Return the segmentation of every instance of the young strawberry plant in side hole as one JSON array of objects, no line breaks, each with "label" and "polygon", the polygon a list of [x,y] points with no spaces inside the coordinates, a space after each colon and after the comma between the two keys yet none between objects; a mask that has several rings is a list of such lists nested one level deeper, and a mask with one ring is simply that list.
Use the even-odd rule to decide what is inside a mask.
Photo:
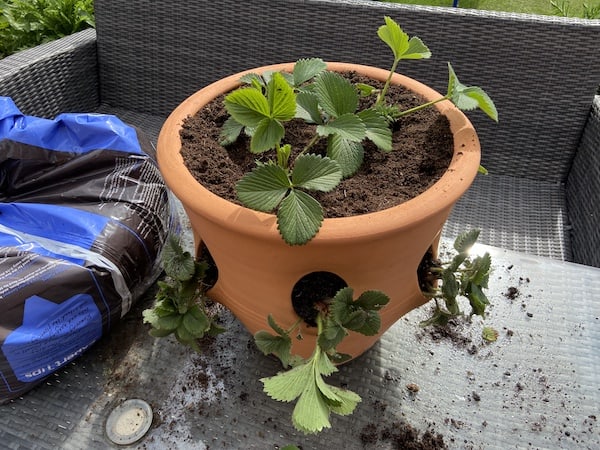
[{"label": "young strawberry plant in side hole", "polygon": [[[474,229],[459,235],[454,242],[454,248],[457,253],[452,260],[444,263],[439,263],[430,268],[426,281],[426,287],[423,294],[427,297],[435,300],[435,310],[432,317],[422,322],[423,326],[435,324],[445,326],[450,318],[462,315],[457,299],[460,296],[467,298],[471,307],[471,315],[477,315],[484,316],[486,307],[490,302],[484,292],[487,288],[491,269],[491,255],[487,252],[481,256],[471,258],[469,254],[470,249],[477,242],[480,230]],[[441,287],[436,287],[435,281],[441,281]]]},{"label": "young strawberry plant in side hole", "polygon": [[156,295],[156,303],[154,307],[143,311],[143,321],[151,325],[150,335],[157,337],[162,337],[173,334],[179,342],[199,352],[198,340],[206,336],[214,336],[224,331],[207,312],[205,292],[207,288],[204,282],[208,268],[208,263],[196,261],[190,253],[183,250],[178,240],[171,235],[165,245],[162,255],[162,262],[166,277],[165,281],[157,281],[158,291]]},{"label": "young strawberry plant in side hole", "polygon": [[[228,94],[225,99],[225,106],[230,116],[221,130],[222,145],[232,144],[242,132],[250,137],[250,153],[259,154],[274,150],[275,158],[265,162],[257,162],[257,167],[241,179],[236,186],[238,198],[246,207],[265,212],[276,212],[279,231],[285,241],[292,246],[304,244],[316,235],[324,219],[323,207],[306,191],[319,191],[328,192],[336,188],[342,179],[353,176],[362,164],[365,150],[362,142],[369,140],[382,152],[392,151],[392,130],[394,123],[404,116],[442,101],[449,100],[462,110],[480,109],[497,122],[497,111],[491,98],[480,87],[463,85],[458,79],[450,63],[447,93],[439,98],[404,111],[385,101],[393,74],[401,60],[428,59],[432,53],[418,37],[409,37],[390,17],[385,17],[385,24],[378,29],[378,36],[392,51],[394,58],[385,86],[380,90],[363,83],[354,85],[340,74],[326,70],[326,64],[319,58],[298,60],[292,73],[273,72],[246,75],[241,80],[244,86]],[[296,118],[301,119],[314,126],[314,136],[304,149],[293,149],[285,141],[285,123]],[[322,139],[327,140],[326,156],[310,153],[314,145]],[[377,96],[373,106],[360,110],[359,102],[360,96]]]},{"label": "young strawberry plant in side hole", "polygon": [[267,319],[275,334],[263,330],[255,334],[256,345],[265,354],[275,354],[281,361],[284,367],[291,367],[289,371],[282,372],[272,377],[261,379],[266,393],[275,400],[286,402],[297,401],[292,416],[292,422],[296,429],[307,434],[317,433],[331,426],[329,419],[331,413],[342,415],[350,415],[361,400],[359,394],[326,383],[324,378],[337,371],[335,364],[349,360],[351,355],[337,353],[336,348],[351,330],[368,336],[376,335],[382,323],[378,311],[389,302],[389,297],[378,291],[366,291],[353,301],[353,290],[347,286],[336,293],[335,297],[319,304],[317,319],[317,338],[314,351],[307,360],[291,354],[292,342],[292,335],[298,335],[298,329],[301,319],[289,329],[282,329],[271,316]]}]

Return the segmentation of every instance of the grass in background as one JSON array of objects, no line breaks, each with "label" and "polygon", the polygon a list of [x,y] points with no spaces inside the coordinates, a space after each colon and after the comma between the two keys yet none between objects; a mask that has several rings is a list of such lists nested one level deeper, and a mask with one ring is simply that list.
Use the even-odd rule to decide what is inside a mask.
[{"label": "grass in background", "polygon": [[20,50],[38,45],[94,26],[93,0],[0,0],[0,59]]},{"label": "grass in background", "polygon": [[[595,18],[600,18],[600,0],[459,0],[459,7],[464,8],[500,11],[522,13],[576,17]],[[384,0],[397,3],[452,7],[453,0]]]}]

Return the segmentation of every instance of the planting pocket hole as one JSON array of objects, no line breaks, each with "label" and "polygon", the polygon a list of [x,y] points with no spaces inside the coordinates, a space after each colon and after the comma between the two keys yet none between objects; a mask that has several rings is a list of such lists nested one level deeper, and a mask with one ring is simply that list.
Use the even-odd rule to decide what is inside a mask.
[{"label": "planting pocket hole", "polygon": [[292,304],[295,312],[310,326],[316,326],[316,319],[319,307],[324,306],[329,299],[333,298],[340,289],[347,287],[347,283],[339,276],[330,272],[321,271],[310,273],[299,279],[292,289]]},{"label": "planting pocket hole", "polygon": [[441,267],[440,261],[433,258],[433,249],[434,248],[430,247],[425,254],[422,259],[418,267],[417,272],[419,286],[422,292],[428,292],[432,290],[437,286],[437,280],[436,276],[432,273],[431,269],[434,267]]},{"label": "planting pocket hole", "polygon": [[205,274],[204,280],[203,281],[207,289],[213,287],[216,283],[218,279],[218,269],[212,256],[207,246],[202,241],[199,248],[198,257],[198,261],[208,263],[208,269]]}]

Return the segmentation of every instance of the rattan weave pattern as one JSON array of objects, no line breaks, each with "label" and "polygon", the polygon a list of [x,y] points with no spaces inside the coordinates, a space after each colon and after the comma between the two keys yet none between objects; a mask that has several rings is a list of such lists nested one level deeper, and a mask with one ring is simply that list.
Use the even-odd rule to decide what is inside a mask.
[{"label": "rattan weave pattern", "polygon": [[474,183],[454,208],[444,230],[444,234],[449,240],[469,228],[477,228],[481,229],[480,242],[503,248],[507,248],[524,253],[571,261],[573,259],[569,233],[569,222],[565,200],[565,190],[563,184],[543,182],[495,174],[484,176],[478,176]]},{"label": "rattan weave pattern", "polygon": [[573,229],[572,244],[575,260],[584,264],[600,267],[600,117],[600,96],[597,96],[584,133],[578,153],[575,158],[572,169],[567,182],[567,203]]},{"label": "rattan weave pattern", "polygon": [[[183,99],[199,88],[223,76],[259,65],[294,60],[301,57],[319,56],[327,60],[342,60],[386,67],[390,64],[389,50],[379,42],[375,32],[386,14],[395,17],[410,34],[417,34],[431,47],[434,57],[427,61],[407,61],[398,70],[444,91],[447,79],[446,61],[451,61],[463,82],[481,84],[494,97],[500,112],[500,123],[495,125],[473,113],[484,151],[484,163],[495,172],[564,183],[592,98],[600,82],[600,64],[590,64],[589,49],[597,47],[600,21],[562,20],[534,20],[529,16],[423,7],[360,0],[339,2],[326,0],[288,1],[255,0],[251,2],[227,0],[216,2],[182,2],[174,9],[172,2],[131,0],[126,2],[110,1],[97,3],[98,48],[104,103],[164,116]],[[548,46],[558,46],[561,51],[549,51]],[[515,155],[522,155],[522,160],[515,160]],[[538,170],[531,170],[533,160]]]},{"label": "rattan weave pattern", "polygon": [[93,111],[99,105],[98,79],[96,60],[95,30],[88,29],[67,37],[12,55],[0,60],[0,96],[11,96],[24,114],[50,118],[62,112]]}]

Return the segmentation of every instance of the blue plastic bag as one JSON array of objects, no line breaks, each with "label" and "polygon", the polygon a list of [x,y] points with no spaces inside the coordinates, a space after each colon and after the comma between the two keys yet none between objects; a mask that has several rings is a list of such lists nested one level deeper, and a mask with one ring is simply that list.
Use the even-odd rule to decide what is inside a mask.
[{"label": "blue plastic bag", "polygon": [[63,114],[52,120],[22,115],[10,98],[0,96],[0,403],[20,395],[84,352],[130,309],[133,303],[158,276],[160,251],[172,226],[168,192],[156,165],[152,145],[141,133],[113,116],[96,114]]}]

